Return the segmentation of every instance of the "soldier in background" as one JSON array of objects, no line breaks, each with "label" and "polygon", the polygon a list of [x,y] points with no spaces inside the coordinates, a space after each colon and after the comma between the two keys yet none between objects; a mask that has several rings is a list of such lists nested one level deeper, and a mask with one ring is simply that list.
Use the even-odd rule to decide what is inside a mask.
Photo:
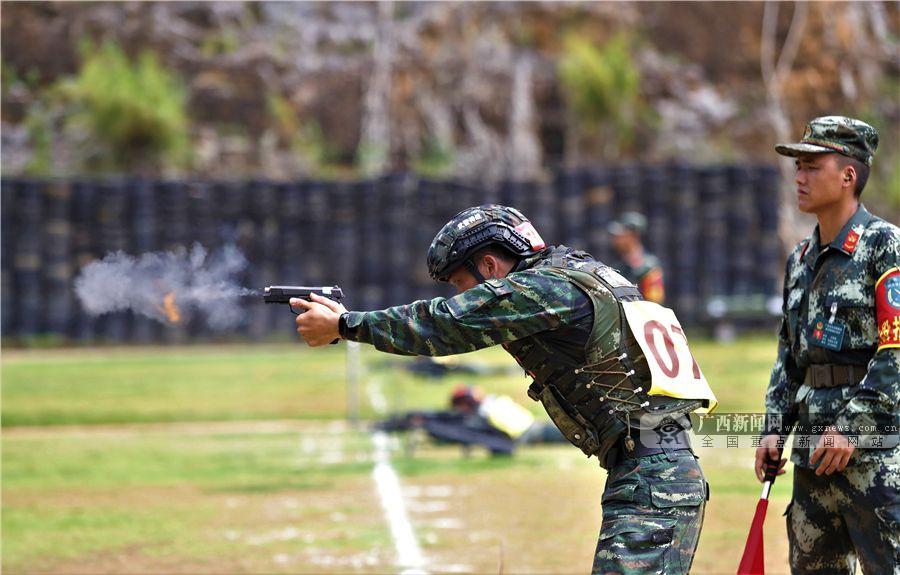
[{"label": "soldier in background", "polygon": [[[533,380],[527,391],[530,398],[540,402],[566,439],[609,471],[602,501],[603,521],[593,563],[593,572],[607,574],[688,573],[696,550],[708,492],[705,480],[685,432],[689,424],[673,427],[674,419],[715,403],[715,398],[687,349],[686,338],[671,311],[643,300],[635,285],[584,252],[561,246],[547,246],[527,218],[511,207],[488,205],[465,209],[445,225],[433,240],[427,258],[431,278],[453,284],[459,295],[368,312],[349,312],[336,302],[320,297],[311,302],[294,299],[299,334],[312,346],[326,345],[338,337],[371,344],[381,351],[404,355],[442,355],[462,353],[501,344]],[[668,345],[683,346],[683,369],[671,370],[671,396],[646,394],[660,369],[643,349],[649,324],[657,326]],[[656,347],[649,356],[660,357]]]},{"label": "soldier in background", "polygon": [[[800,143],[776,145],[777,153],[796,158],[797,201],[800,211],[817,215],[818,225],[810,236],[798,244],[788,258],[785,273],[783,315],[777,356],[766,397],[767,423],[756,454],[756,472],[761,481],[767,457],[784,465],[780,446],[796,424],[798,437],[791,457],[794,467],[793,499],[786,512],[792,573],[799,574],[854,574],[857,559],[866,575],[900,573],[900,447],[896,446],[898,408],[900,404],[900,228],[870,214],[859,201],[879,139],[874,127],[855,119],[833,116],[811,120]],[[871,429],[888,434],[880,438]]]},{"label": "soldier in background", "polygon": [[637,285],[646,300],[664,304],[665,294],[662,269],[659,259],[645,250],[641,237],[646,228],[646,219],[642,214],[635,212],[627,212],[622,214],[620,218],[610,223],[608,228],[617,257],[611,264],[633,283]]}]

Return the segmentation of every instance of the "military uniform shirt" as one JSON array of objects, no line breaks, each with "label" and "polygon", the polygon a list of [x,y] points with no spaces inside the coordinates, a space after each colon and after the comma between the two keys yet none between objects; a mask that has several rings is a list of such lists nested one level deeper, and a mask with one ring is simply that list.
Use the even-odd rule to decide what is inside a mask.
[{"label": "military uniform shirt", "polygon": [[[513,273],[502,279],[490,279],[454,297],[419,301],[378,311],[350,312],[346,319],[349,339],[370,344],[382,351],[395,354],[437,356],[469,352],[538,334],[561,355],[560,359],[582,364],[586,356],[584,348],[591,330],[594,317],[592,304],[586,295],[569,281],[547,269],[530,269]],[[618,309],[613,299],[608,310],[598,315],[613,324],[618,321]]]},{"label": "military uniform shirt", "polygon": [[611,265],[622,273],[626,278],[637,286],[646,300],[664,305],[665,293],[661,262],[655,255],[645,252],[641,261],[638,266],[632,266],[623,260],[617,258]]},{"label": "military uniform shirt", "polygon": [[[861,205],[829,245],[820,246],[818,228],[794,249],[787,261],[784,284],[783,316],[777,355],[766,397],[766,409],[769,414],[769,432],[786,433],[798,420],[799,406],[804,405],[804,423],[814,426],[837,425],[839,430],[888,422],[895,423],[900,397],[900,351],[895,346],[877,349],[879,336],[876,321],[875,284],[884,274],[900,264],[900,228],[873,216]],[[803,383],[807,368],[815,364],[842,364],[866,366],[866,377],[857,385],[814,389]],[[843,332],[838,350],[836,337],[823,346],[823,327],[829,324],[837,326],[831,333]],[[793,449],[792,462],[807,467],[811,449]],[[878,454],[879,450],[865,449],[858,452],[859,458]]]}]

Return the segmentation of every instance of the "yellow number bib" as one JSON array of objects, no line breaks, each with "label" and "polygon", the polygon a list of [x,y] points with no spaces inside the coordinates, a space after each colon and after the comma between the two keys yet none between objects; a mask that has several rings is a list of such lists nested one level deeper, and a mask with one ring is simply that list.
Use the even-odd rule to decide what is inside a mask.
[{"label": "yellow number bib", "polygon": [[708,400],[708,406],[697,410],[702,413],[708,413],[715,409],[717,400],[698,364],[690,351],[685,333],[672,310],[648,301],[637,301],[622,303],[628,324],[643,352],[651,371],[652,384],[648,394],[684,399]]}]

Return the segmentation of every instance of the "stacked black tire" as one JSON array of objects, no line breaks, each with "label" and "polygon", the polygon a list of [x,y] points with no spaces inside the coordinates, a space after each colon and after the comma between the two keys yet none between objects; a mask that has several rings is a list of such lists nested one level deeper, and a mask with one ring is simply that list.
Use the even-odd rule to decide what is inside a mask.
[{"label": "stacked black tire", "polygon": [[[239,280],[245,287],[258,288],[269,284],[342,285],[350,308],[373,309],[450,293],[447,287],[432,283],[424,266],[426,249],[437,230],[453,215],[468,206],[496,201],[517,207],[530,217],[547,242],[582,247],[604,260],[611,254],[606,224],[623,211],[638,210],[648,218],[647,247],[661,258],[665,269],[668,301],[686,325],[703,319],[703,303],[713,296],[777,295],[783,260],[777,233],[779,173],[771,166],[695,166],[673,164],[600,167],[566,171],[545,182],[510,181],[488,186],[451,180],[429,180],[402,173],[360,182],[274,182],[261,180],[245,182],[111,180],[44,181],[3,178],[2,183],[2,269],[0,275],[2,334],[7,340],[52,334],[84,342],[174,343],[221,337],[197,320],[172,328],[127,311],[93,318],[84,313],[74,294],[74,280],[82,266],[115,250],[133,254],[192,247],[197,242],[209,251],[234,243],[251,263]],[[293,325],[289,311],[248,299],[245,325],[232,334],[256,338],[292,333]]]}]

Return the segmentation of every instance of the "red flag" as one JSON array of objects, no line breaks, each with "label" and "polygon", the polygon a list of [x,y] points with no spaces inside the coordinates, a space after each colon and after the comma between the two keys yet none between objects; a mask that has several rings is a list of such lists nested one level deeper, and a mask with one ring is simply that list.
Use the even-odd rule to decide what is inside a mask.
[{"label": "red flag", "polygon": [[737,575],[765,575],[764,558],[764,544],[763,529],[768,503],[768,497],[772,486],[777,476],[779,468],[779,461],[774,461],[767,457],[762,491],[751,526],[742,557],[738,568]]},{"label": "red flag", "polygon": [[764,575],[764,551],[763,528],[768,503],[768,499],[760,499],[758,503],[741,561],[737,571],[738,575]]}]

